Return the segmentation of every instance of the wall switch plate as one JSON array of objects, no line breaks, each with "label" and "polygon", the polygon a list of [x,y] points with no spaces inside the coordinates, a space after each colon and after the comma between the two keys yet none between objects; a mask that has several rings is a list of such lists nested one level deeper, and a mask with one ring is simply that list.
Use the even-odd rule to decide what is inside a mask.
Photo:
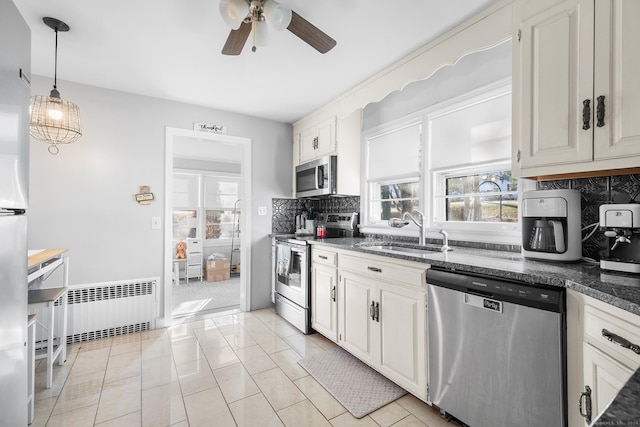
[{"label": "wall switch plate", "polygon": [[267,215],[267,207],[265,206],[259,206],[258,209],[258,215],[261,216]]},{"label": "wall switch plate", "polygon": [[151,229],[154,230],[160,230],[161,228],[161,217],[155,216],[151,218]]}]

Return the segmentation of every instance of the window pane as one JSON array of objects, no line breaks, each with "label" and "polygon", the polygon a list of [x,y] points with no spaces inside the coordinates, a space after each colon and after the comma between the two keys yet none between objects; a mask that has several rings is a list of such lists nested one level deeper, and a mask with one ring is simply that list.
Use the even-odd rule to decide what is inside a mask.
[{"label": "window pane", "polygon": [[206,239],[228,239],[232,238],[235,231],[235,237],[238,238],[240,232],[239,228],[240,212],[236,211],[235,218],[232,210],[207,210],[206,213],[205,236]]},{"label": "window pane", "polygon": [[447,221],[488,222],[518,222],[518,211],[517,194],[509,194],[502,196],[475,196],[448,198],[446,203],[447,215]]},{"label": "window pane", "polygon": [[180,207],[195,207],[199,206],[200,197],[199,180],[199,175],[190,174],[174,173],[173,176],[173,206]]},{"label": "window pane", "polygon": [[512,177],[511,171],[498,171],[464,176],[450,177],[446,179],[446,195],[452,195],[472,193],[491,192],[498,192],[517,191],[518,180]]},{"label": "window pane", "polygon": [[403,182],[401,183],[385,184],[375,183],[371,185],[371,201],[370,218],[375,221],[384,220],[401,217],[404,212],[410,212],[419,208],[420,204],[419,198],[420,192],[420,182]]},{"label": "window pane", "polygon": [[239,180],[231,177],[205,176],[205,207],[209,209],[218,208],[232,208],[235,202],[238,198],[239,184]]},{"label": "window pane", "polygon": [[494,172],[478,173],[461,176],[453,176],[445,179],[446,209],[446,221],[487,222],[518,222],[517,184],[517,179],[513,178],[510,171],[496,171]]},{"label": "window pane", "polygon": [[419,197],[419,182],[411,182],[409,183],[403,183],[380,185],[380,199],[382,200],[389,199],[398,200],[402,199],[415,198]]},{"label": "window pane", "polygon": [[197,212],[194,210],[181,210],[179,211],[173,211],[173,237],[177,239],[192,238],[197,238]]},{"label": "window pane", "polygon": [[415,210],[419,209],[419,200],[405,200],[400,202],[394,201],[385,201],[381,202],[381,211],[380,220],[388,220],[392,218],[401,218],[404,212],[411,212]]}]

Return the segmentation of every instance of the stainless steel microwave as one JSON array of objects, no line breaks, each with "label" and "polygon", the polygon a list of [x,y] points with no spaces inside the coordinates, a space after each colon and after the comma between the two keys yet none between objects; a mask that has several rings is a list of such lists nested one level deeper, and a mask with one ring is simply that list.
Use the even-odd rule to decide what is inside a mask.
[{"label": "stainless steel microwave", "polygon": [[316,160],[302,164],[296,167],[296,197],[301,198],[331,195],[335,195],[337,191],[337,184],[336,180],[337,174],[337,156],[333,155],[320,158]]}]

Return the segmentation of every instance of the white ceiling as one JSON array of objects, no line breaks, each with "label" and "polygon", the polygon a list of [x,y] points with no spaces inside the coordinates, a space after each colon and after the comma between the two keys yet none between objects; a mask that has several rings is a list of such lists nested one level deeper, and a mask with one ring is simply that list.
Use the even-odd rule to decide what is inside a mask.
[{"label": "white ceiling", "polygon": [[240,113],[291,123],[313,111],[497,1],[493,0],[408,0],[394,1],[372,0],[280,0],[337,41],[336,48],[322,55],[288,31],[271,32],[271,44],[252,53],[250,39],[240,56],[225,56],[220,53],[229,32],[218,11],[219,0],[13,0],[32,30],[32,74],[53,78],[55,34],[41,20],[48,15],[66,22],[72,30],[59,34],[58,67],[59,90],[64,99],[64,80]]}]

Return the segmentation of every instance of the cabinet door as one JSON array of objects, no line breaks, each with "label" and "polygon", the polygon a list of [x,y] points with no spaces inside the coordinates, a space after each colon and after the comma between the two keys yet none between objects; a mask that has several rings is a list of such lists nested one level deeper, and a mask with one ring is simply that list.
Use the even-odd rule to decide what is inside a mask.
[{"label": "cabinet door", "polygon": [[315,127],[302,132],[301,131],[299,144],[300,144],[299,152],[300,160],[300,164],[311,160],[316,157],[316,146],[318,139],[318,129]]},{"label": "cabinet door", "polygon": [[[514,137],[518,139],[519,149],[516,158],[522,170],[533,167],[592,161],[593,155],[593,138],[592,127],[594,110],[593,89],[593,29],[594,9],[593,0],[570,0],[560,2],[523,20],[521,24],[521,39],[514,51],[514,91],[519,93],[513,98],[519,100],[514,109]],[[590,102],[591,118],[588,122],[589,129],[583,129],[583,103],[586,99]],[[563,172],[562,168],[558,168],[557,173]]]},{"label": "cabinet door", "polygon": [[339,297],[340,307],[339,317],[341,318],[340,335],[340,344],[348,351],[366,363],[373,365],[377,358],[376,349],[372,341],[378,328],[377,323],[373,321],[370,315],[371,303],[375,304],[374,283],[371,279],[364,278],[358,275],[342,271]]},{"label": "cabinet door", "polygon": [[633,373],[631,369],[619,363],[612,358],[590,345],[585,343],[583,348],[584,368],[584,383],[591,388],[592,414],[592,421],[596,419],[600,413],[604,410],[615,397]]},{"label": "cabinet door", "polygon": [[596,1],[595,25],[595,65],[594,102],[597,106],[597,97],[604,96],[604,120],[601,126],[594,120],[595,141],[594,146],[594,156],[596,160],[603,159],[621,158],[640,155],[640,121],[637,116],[640,109],[640,86],[637,81],[640,74],[640,56],[637,51],[640,44],[640,27],[637,22],[640,15],[640,2],[636,0],[613,0],[609,1]]},{"label": "cabinet door", "polygon": [[318,127],[317,131],[318,141],[316,145],[316,155],[318,157],[327,155],[332,154],[336,151],[336,130],[335,119],[331,119],[323,123]]},{"label": "cabinet door", "polygon": [[333,341],[337,343],[337,272],[336,268],[313,264],[311,268],[311,314],[312,328]]},{"label": "cabinet door", "polygon": [[424,291],[415,291],[384,283],[379,283],[378,299],[380,303],[380,313],[379,317],[380,327],[380,372],[400,385],[415,393],[424,395],[426,391],[426,296]]}]

